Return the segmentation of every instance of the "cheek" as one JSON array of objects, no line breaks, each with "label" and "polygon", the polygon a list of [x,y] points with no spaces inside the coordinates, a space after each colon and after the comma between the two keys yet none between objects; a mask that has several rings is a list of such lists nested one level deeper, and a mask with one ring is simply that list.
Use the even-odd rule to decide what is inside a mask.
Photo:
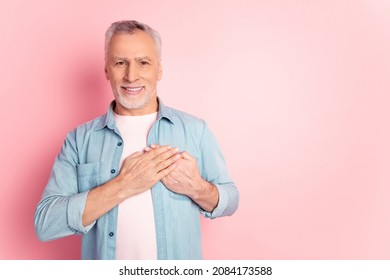
[{"label": "cheek", "polygon": [[110,69],[106,72],[106,76],[109,81],[110,79],[111,84],[113,84],[121,82],[124,76],[124,70],[118,69],[112,70],[114,69]]},{"label": "cheek", "polygon": [[161,80],[162,74],[160,70],[156,68],[152,69],[154,70],[149,70],[148,73],[145,73],[145,77],[147,77],[147,78],[150,82],[155,84],[156,83]]}]

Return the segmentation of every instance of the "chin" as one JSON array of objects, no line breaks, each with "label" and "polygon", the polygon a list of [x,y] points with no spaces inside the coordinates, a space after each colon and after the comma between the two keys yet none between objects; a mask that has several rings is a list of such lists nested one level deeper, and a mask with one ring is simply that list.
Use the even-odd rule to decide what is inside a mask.
[{"label": "chin", "polygon": [[151,99],[150,96],[146,95],[142,96],[136,97],[135,98],[120,96],[117,98],[116,99],[119,104],[123,107],[127,109],[141,109],[147,106]]}]

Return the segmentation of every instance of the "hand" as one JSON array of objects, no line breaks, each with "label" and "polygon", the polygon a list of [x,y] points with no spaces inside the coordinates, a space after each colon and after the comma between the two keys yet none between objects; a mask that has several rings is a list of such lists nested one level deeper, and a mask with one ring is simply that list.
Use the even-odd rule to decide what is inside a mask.
[{"label": "hand", "polygon": [[175,164],[177,168],[162,178],[162,181],[166,187],[172,191],[177,193],[186,195],[192,198],[195,198],[197,193],[201,188],[203,179],[201,178],[197,164],[196,159],[186,152],[182,152],[179,159],[178,159]]},{"label": "hand", "polygon": [[[174,164],[176,168],[161,179],[164,185],[171,191],[188,196],[205,211],[212,212],[218,204],[219,198],[219,193],[217,187],[213,184],[208,182],[201,177],[197,164],[196,159],[187,152],[182,152]],[[151,147],[146,147],[145,152],[149,152],[160,147],[157,145],[151,145]]]},{"label": "hand", "polygon": [[84,211],[82,217],[82,222],[83,226],[89,225],[127,198],[150,189],[153,185],[164,177],[170,174],[175,168],[175,162],[181,157],[178,153],[179,150],[168,146],[159,146],[148,152],[138,152],[134,153],[125,159],[123,163],[120,171],[117,177],[95,188],[91,189],[88,193]]},{"label": "hand", "polygon": [[140,152],[134,153],[125,159],[119,174],[116,179],[122,185],[121,192],[124,198],[143,192],[151,188],[155,183],[171,173],[176,168],[175,162],[181,157],[178,153],[179,149],[168,146],[159,146],[146,153]]}]

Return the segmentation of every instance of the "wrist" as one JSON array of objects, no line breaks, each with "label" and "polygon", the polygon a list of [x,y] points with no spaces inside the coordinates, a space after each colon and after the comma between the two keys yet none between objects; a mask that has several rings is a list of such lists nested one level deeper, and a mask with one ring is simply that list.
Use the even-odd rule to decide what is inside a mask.
[{"label": "wrist", "polygon": [[116,188],[117,197],[119,201],[120,202],[121,202],[131,195],[127,193],[130,188],[126,188],[125,181],[123,177],[119,174],[117,177],[113,178],[110,182],[111,183],[113,188]]},{"label": "wrist", "polygon": [[196,201],[201,200],[208,192],[210,188],[210,183],[200,177],[196,182],[194,186],[193,187],[193,192],[191,196],[192,199]]}]

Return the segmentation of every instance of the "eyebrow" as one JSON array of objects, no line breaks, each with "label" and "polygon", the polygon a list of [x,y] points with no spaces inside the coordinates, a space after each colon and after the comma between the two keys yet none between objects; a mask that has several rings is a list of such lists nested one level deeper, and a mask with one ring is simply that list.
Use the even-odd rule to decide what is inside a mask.
[{"label": "eyebrow", "polygon": [[152,59],[150,57],[146,56],[142,57],[137,57],[136,60],[143,60],[152,61]]},{"label": "eyebrow", "polygon": [[[136,57],[135,60],[143,60],[152,61],[152,59],[150,57],[146,56],[142,57]],[[128,60],[127,58],[123,57],[113,56],[113,59],[116,60]]]},{"label": "eyebrow", "polygon": [[115,60],[127,60],[127,59],[123,57],[113,56],[112,58]]}]

